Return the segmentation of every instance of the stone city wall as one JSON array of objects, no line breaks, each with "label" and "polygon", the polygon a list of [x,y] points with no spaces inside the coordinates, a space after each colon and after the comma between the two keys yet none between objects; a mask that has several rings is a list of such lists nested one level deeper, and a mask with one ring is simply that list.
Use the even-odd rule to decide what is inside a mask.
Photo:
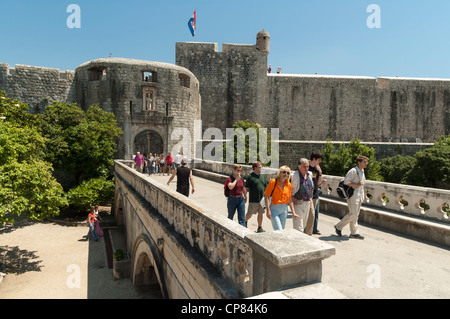
[{"label": "stone city wall", "polygon": [[433,142],[442,135],[450,133],[450,80],[446,79],[385,78],[381,77],[353,76],[297,75],[267,73],[267,53],[260,52],[255,45],[223,44],[221,53],[216,43],[176,43],[176,64],[186,67],[194,73],[199,80],[202,99],[202,112],[203,128],[216,127],[224,131],[238,121],[246,119],[260,123],[263,127],[280,129],[280,140],[350,140],[355,137],[368,142]]},{"label": "stone city wall", "polygon": [[42,111],[45,106],[53,101],[75,103],[75,84],[74,80],[75,76],[75,71],[61,71],[57,69],[23,65],[17,65],[11,69],[7,63],[0,63],[0,90],[7,92],[7,97],[14,98],[26,103],[29,105],[31,112],[37,113]]},{"label": "stone city wall", "polygon": [[269,80],[269,106],[276,123],[270,123],[280,128],[280,138],[288,140],[350,140],[355,137],[368,142],[432,142],[444,134],[450,134],[450,80],[442,79],[373,78],[367,77],[356,77],[289,75],[270,75]]}]

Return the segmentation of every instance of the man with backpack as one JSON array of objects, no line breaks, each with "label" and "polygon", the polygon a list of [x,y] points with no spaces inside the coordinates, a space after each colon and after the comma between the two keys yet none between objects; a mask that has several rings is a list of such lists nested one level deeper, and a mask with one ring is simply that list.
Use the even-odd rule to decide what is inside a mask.
[{"label": "man with backpack", "polygon": [[354,188],[353,195],[347,199],[349,213],[344,216],[334,227],[336,232],[338,236],[342,236],[341,230],[348,224],[350,224],[350,229],[351,233],[349,237],[359,239],[364,239],[364,236],[360,235],[358,229],[358,224],[357,222],[360,210],[361,205],[364,199],[364,189],[365,177],[364,170],[368,164],[368,158],[364,156],[359,155],[356,160],[358,165],[348,171],[344,180],[344,185]]}]

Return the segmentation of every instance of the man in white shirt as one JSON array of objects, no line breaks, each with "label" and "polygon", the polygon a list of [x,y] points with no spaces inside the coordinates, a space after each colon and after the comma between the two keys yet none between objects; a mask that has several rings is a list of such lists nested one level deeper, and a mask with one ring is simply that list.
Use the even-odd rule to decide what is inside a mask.
[{"label": "man in white shirt", "polygon": [[357,158],[357,166],[349,170],[344,180],[344,185],[346,185],[354,188],[353,196],[347,199],[349,213],[342,218],[341,221],[334,226],[336,232],[339,236],[343,236],[341,232],[344,226],[350,223],[350,229],[351,233],[349,237],[359,239],[364,239],[364,237],[358,233],[358,224],[357,222],[360,210],[361,204],[364,199],[364,187],[365,179],[364,168],[366,168],[368,164],[368,158],[364,156],[359,155]]},{"label": "man in white shirt", "polygon": [[176,168],[180,167],[183,153],[184,152],[180,151],[175,155],[174,160],[174,161]]}]

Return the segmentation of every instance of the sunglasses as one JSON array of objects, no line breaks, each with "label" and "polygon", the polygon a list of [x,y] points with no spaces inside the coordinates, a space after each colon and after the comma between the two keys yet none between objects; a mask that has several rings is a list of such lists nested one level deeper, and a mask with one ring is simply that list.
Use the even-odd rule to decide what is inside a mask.
[{"label": "sunglasses", "polygon": [[281,171],[281,173],[288,174],[290,174],[290,172],[286,171]]}]

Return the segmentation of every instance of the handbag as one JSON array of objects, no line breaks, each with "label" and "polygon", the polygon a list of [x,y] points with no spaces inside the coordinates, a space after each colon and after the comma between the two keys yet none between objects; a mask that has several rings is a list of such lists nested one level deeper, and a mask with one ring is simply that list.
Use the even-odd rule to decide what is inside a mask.
[{"label": "handbag", "polygon": [[[266,208],[265,201],[265,197],[264,195],[260,202],[260,205],[264,208]],[[269,198],[269,204],[271,201],[271,199],[278,180],[276,179],[275,179],[276,181],[273,189]]]}]

